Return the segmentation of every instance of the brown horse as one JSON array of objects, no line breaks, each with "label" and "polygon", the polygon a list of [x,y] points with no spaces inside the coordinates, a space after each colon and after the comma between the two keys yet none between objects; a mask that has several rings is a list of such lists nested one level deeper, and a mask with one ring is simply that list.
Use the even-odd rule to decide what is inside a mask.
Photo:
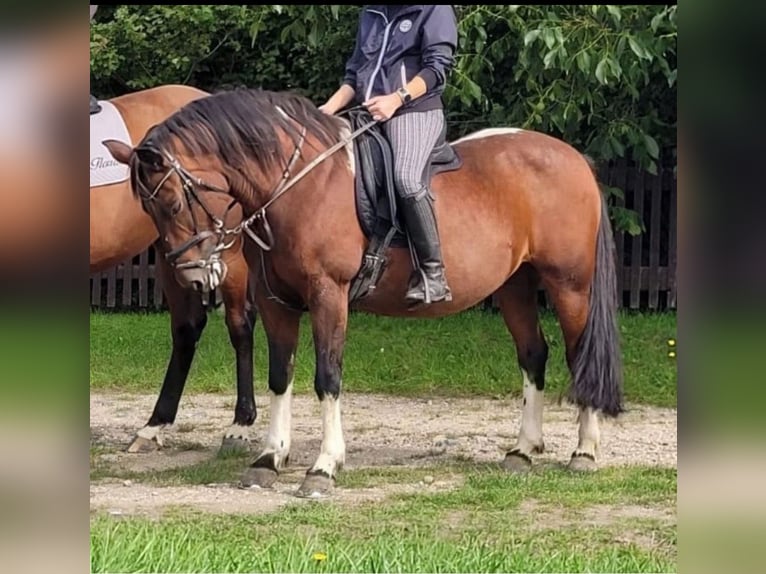
[{"label": "brown horse", "polygon": [[[348,122],[322,114],[309,100],[295,94],[245,90],[219,94],[192,103],[149,132],[136,149],[116,142],[107,143],[116,160],[129,164],[154,221],[175,248],[188,243],[191,235],[208,233],[214,226],[200,216],[206,190],[225,190],[243,206],[250,232],[267,245],[256,287],[256,301],[269,341],[269,387],[272,392],[270,426],[263,451],[243,476],[244,486],[271,486],[289,455],[293,366],[301,312],[306,308],[311,318],[316,361],[315,389],[321,405],[322,447],[297,493],[308,497],[329,491],[346,457],[340,406],[343,356],[349,308],[387,316],[435,318],[464,311],[494,294],[515,344],[523,379],[523,410],[517,442],[504,458],[504,466],[512,471],[529,469],[532,454],[544,450],[542,422],[544,377],[548,348],[538,320],[537,289],[542,284],[554,304],[565,340],[567,361],[573,378],[570,398],[579,408],[579,439],[568,466],[573,469],[595,469],[599,440],[598,412],[615,417],[622,411],[621,363],[616,315],[615,271],[611,227],[590,160],[565,143],[543,134],[513,129],[495,129],[478,132],[451,144],[462,160],[462,167],[433,176],[432,187],[452,300],[411,309],[404,297],[412,265],[408,249],[392,248],[385,252],[388,264],[374,292],[353,302],[348,298],[369,242],[355,210],[355,154]],[[218,244],[212,236],[187,252],[188,257],[203,258]],[[192,188],[200,192],[194,198],[187,193]]]},{"label": "brown horse", "polygon": [[[186,276],[175,276],[165,257],[157,256],[156,268],[163,282],[163,289],[171,317],[172,352],[159,396],[148,422],[138,433],[128,450],[134,452],[149,450],[162,446],[162,428],[174,422],[181,397],[195,353],[195,348],[208,321],[201,294],[220,283],[230,340],[236,353],[237,397],[233,423],[223,436],[222,449],[247,447],[249,443],[249,430],[257,417],[253,392],[253,332],[255,313],[252,304],[252,294],[248,294],[248,269],[243,255],[241,237],[235,243],[222,254],[223,265],[219,264],[218,275],[210,273],[205,266],[187,270]],[[157,241],[157,229],[131,190],[130,180],[90,188],[90,273],[97,273],[133,257],[155,243],[159,255],[167,251],[165,244]],[[131,141],[139,141],[150,128],[193,100],[209,96],[206,92],[184,85],[167,85],[131,93],[108,100],[119,112],[125,122]],[[240,207],[230,210],[228,221],[240,221],[242,216]],[[217,200],[228,205],[230,199],[220,195]]]}]

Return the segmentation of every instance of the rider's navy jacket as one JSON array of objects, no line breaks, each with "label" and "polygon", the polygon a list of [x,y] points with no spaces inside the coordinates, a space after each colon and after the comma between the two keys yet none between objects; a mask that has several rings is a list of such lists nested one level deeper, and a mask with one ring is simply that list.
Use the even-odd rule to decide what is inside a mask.
[{"label": "rider's navy jacket", "polygon": [[448,5],[410,5],[402,7],[383,5],[363,6],[360,14],[354,51],[347,62],[343,83],[350,85],[355,91],[355,101],[360,103],[374,96],[389,94],[404,86],[419,73],[428,87],[427,93],[402,108],[422,110],[441,108],[446,78],[454,63],[454,54],[458,42],[456,18],[453,8]]}]

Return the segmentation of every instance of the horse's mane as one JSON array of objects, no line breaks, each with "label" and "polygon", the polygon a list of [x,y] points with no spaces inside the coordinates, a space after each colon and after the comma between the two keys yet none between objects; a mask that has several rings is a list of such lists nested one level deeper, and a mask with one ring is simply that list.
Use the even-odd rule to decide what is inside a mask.
[{"label": "horse's mane", "polygon": [[[178,139],[192,154],[215,154],[231,167],[241,168],[248,162],[255,162],[259,168],[268,169],[276,165],[283,166],[293,150],[283,150],[277,131],[284,130],[297,143],[302,125],[324,145],[330,146],[340,140],[343,121],[323,113],[307,98],[297,93],[239,88],[217,92],[190,102],[167,119],[149,130],[140,147],[149,147],[157,149],[172,149],[174,137]],[[279,107],[289,118],[282,114]]]}]

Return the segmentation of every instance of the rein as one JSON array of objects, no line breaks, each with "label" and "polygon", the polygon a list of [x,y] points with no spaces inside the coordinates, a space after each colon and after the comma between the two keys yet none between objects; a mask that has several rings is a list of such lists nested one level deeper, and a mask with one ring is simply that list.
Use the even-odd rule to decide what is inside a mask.
[{"label": "rein", "polygon": [[[235,230],[236,234],[244,230],[264,251],[270,251],[273,247],[274,238],[266,216],[266,209],[301,180],[306,175],[329,156],[347,145],[357,137],[372,127],[378,120],[373,120],[353,132],[347,137],[338,142],[320,154],[299,172],[288,182],[284,176],[289,177],[289,165],[280,183],[271,194],[267,202],[252,215],[241,223]],[[256,235],[249,227],[258,219],[262,219],[268,243]],[[295,161],[300,155],[300,149],[305,138],[306,129],[303,125],[301,133],[301,140],[296,148],[293,158]],[[287,117],[286,113],[278,107],[278,111]]]}]

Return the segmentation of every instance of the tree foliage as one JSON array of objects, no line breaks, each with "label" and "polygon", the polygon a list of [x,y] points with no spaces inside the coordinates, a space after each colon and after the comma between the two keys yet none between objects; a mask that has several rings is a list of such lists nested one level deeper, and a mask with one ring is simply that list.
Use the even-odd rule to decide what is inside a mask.
[{"label": "tree foliage", "polygon": [[[502,125],[532,128],[560,137],[601,162],[626,157],[655,174],[659,160],[675,166],[677,49],[676,5],[472,5],[457,5],[460,45],[456,65],[445,94],[451,138],[482,128]],[[91,71],[94,94],[102,98],[162,84],[187,83],[209,91],[237,85],[299,91],[319,104],[337,88],[353,45],[359,6],[229,5],[121,5],[100,7],[91,26]],[[633,212],[612,210],[616,225],[633,233],[640,231],[640,222]]]}]

